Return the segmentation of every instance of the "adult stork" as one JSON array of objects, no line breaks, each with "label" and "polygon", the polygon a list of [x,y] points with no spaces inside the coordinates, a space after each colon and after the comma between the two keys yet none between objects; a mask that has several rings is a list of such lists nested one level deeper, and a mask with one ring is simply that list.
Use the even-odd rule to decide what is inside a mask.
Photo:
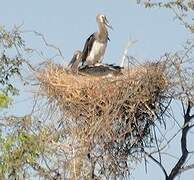
[{"label": "adult stork", "polygon": [[78,68],[79,64],[81,61],[82,54],[80,50],[76,50],[74,53],[74,54],[69,64],[68,65],[68,71],[69,69],[72,73],[76,73],[77,75],[78,71]]},{"label": "adult stork", "polygon": [[84,48],[82,52],[82,65],[93,65],[93,66],[101,63],[106,49],[108,40],[109,40],[107,27],[111,28],[112,30],[112,26],[109,23],[105,15],[101,14],[98,14],[96,18],[96,20],[98,24],[98,31],[92,34],[86,41]]}]

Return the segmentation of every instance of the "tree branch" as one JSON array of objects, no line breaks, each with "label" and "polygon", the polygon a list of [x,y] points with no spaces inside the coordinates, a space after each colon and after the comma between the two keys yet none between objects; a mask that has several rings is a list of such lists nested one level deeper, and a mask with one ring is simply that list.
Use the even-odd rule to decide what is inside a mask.
[{"label": "tree branch", "polygon": [[179,173],[185,172],[185,171],[189,170],[194,169],[194,164],[192,164],[181,168],[179,171]]},{"label": "tree branch", "polygon": [[36,31],[30,30],[29,31],[27,30],[22,32],[34,33],[35,35],[40,37],[43,41],[46,46],[55,50],[56,52],[57,50],[57,55],[55,56],[60,56],[64,61],[65,59],[60,49],[61,48],[59,48],[52,44],[48,43],[44,35],[43,34]]},{"label": "tree branch", "polygon": [[188,152],[189,153],[187,149],[187,135],[190,128],[189,123],[191,119],[190,117],[190,113],[192,106],[191,108],[191,103],[189,99],[188,102],[187,109],[184,116],[184,122],[182,131],[181,142],[181,148],[182,154],[180,158],[174,167],[171,171],[169,175],[166,179],[167,180],[173,180],[179,173],[180,175],[180,170],[185,162],[188,156]]},{"label": "tree branch", "polygon": [[160,162],[156,159],[150,154],[145,151],[144,151],[146,155],[160,167],[164,174],[165,175],[165,179],[167,179],[168,176],[166,171],[164,167],[161,162]]}]

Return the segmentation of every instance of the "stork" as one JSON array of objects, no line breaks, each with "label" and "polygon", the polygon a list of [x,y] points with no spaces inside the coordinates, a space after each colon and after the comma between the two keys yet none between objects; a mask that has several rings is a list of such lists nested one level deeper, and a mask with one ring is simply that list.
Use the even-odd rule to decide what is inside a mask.
[{"label": "stork", "polygon": [[85,66],[79,67],[79,73],[81,74],[85,74],[93,76],[105,76],[109,77],[122,75],[122,69],[123,69],[122,67],[111,64],[101,64],[97,66]]},{"label": "stork", "polygon": [[77,75],[78,71],[78,67],[81,60],[82,54],[80,50],[76,50],[74,53],[74,54],[69,64],[68,63],[68,68],[72,73],[76,73]]},{"label": "stork", "polygon": [[76,50],[74,53],[72,58],[69,64],[68,65],[68,71],[69,71],[74,74],[88,75],[95,76],[115,76],[122,75],[122,71],[121,73],[122,67],[111,64],[101,64],[97,66],[81,66],[80,68],[79,63],[81,62],[82,54],[80,50]]},{"label": "stork", "polygon": [[110,40],[108,36],[108,32],[106,27],[108,27],[112,29],[112,27],[109,23],[105,15],[101,14],[98,14],[96,18],[96,20],[98,24],[98,31],[92,34],[86,41],[84,48],[82,52],[82,64],[83,66],[86,62],[86,65],[93,65],[93,66],[101,63],[106,49],[108,40]]}]

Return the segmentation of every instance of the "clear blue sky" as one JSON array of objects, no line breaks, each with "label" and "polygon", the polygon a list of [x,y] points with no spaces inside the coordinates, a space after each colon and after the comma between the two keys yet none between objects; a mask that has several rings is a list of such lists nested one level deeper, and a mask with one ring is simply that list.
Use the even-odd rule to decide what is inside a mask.
[{"label": "clear blue sky", "polygon": [[[68,63],[74,50],[83,48],[86,38],[97,29],[96,18],[95,19],[97,13],[101,13],[105,14],[115,30],[109,32],[111,40],[108,45],[107,51],[105,55],[104,61],[119,64],[118,60],[121,58],[123,51],[129,37],[138,41],[133,47],[129,49],[129,55],[138,57],[140,62],[158,58],[167,52],[173,52],[181,49],[183,44],[190,35],[178,21],[174,21],[172,12],[170,10],[146,9],[137,5],[134,0],[125,0],[121,1],[111,0],[73,0],[69,1],[59,0],[14,0],[1,0],[0,23],[6,26],[6,28],[11,28],[14,24],[17,25],[24,22],[23,29],[28,30],[35,30],[44,34],[47,40],[61,49],[66,60],[61,64]],[[149,165],[148,174],[146,175],[144,170],[144,166],[142,165],[132,173],[132,179],[141,180],[147,180],[154,179],[161,180],[164,178],[161,172],[155,164],[155,166]],[[30,108],[30,101],[19,104],[11,110],[19,114],[27,112]],[[31,34],[26,35],[27,42],[30,47],[42,48],[36,37]],[[185,176],[181,176],[181,180],[193,180],[194,174],[189,172]],[[29,95],[24,95],[19,97],[16,101],[21,101]],[[165,162],[171,165],[171,158]],[[38,61],[34,58],[34,62]]]},{"label": "clear blue sky", "polygon": [[[179,22],[173,20],[173,16],[171,11],[154,9],[155,10],[145,9],[135,4],[135,0],[114,1],[112,0],[107,1],[103,0],[90,0],[78,1],[74,0],[68,1],[58,0],[54,1],[48,0],[30,0],[32,1],[21,0],[15,1],[8,0],[1,2],[0,22],[10,28],[14,24],[20,24],[24,21],[24,29],[33,30],[43,33],[50,42],[61,48],[66,59],[71,58],[72,54],[75,49],[82,49],[86,39],[92,32],[96,31],[97,26],[95,16],[100,12],[105,14],[111,23],[115,31],[110,31],[110,36],[111,42],[109,43],[105,58],[105,61],[109,61],[117,63],[117,61],[121,56],[123,52],[123,49],[129,37],[139,41],[134,47],[130,49],[129,53],[140,57],[144,59],[149,58],[155,58],[161,56],[167,51],[173,51],[181,48],[181,46],[188,35],[185,29],[181,27]],[[32,45],[34,41],[32,39],[30,45]]]}]

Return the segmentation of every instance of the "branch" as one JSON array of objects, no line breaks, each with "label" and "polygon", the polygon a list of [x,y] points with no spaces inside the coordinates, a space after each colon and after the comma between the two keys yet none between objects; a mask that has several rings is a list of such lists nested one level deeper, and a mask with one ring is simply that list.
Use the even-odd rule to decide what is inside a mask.
[{"label": "branch", "polygon": [[192,129],[194,126],[194,124],[190,126],[189,129]]},{"label": "branch", "polygon": [[47,42],[47,41],[44,35],[36,31],[31,30],[29,31],[22,31],[25,32],[34,33],[36,35],[40,37],[41,37],[41,38],[47,47],[49,47],[57,51],[58,52],[57,55],[58,56],[62,57],[63,61],[65,59],[60,49],[54,45]]},{"label": "branch", "polygon": [[194,114],[190,116],[190,120],[194,119]]},{"label": "branch", "polygon": [[124,67],[124,63],[128,53],[128,49],[132,46],[134,45],[132,44],[134,44],[138,41],[129,39],[126,46],[124,50],[123,57],[122,57],[120,66],[123,67]]},{"label": "branch", "polygon": [[174,167],[171,171],[169,175],[166,179],[167,180],[172,180],[179,174],[181,173],[179,172],[185,162],[187,158],[189,153],[187,149],[187,134],[190,128],[189,123],[191,119],[190,117],[190,113],[192,106],[191,108],[191,103],[188,99],[188,104],[187,109],[184,116],[184,123],[182,131],[181,142],[181,148],[182,154],[178,161]]},{"label": "branch", "polygon": [[176,17],[182,22],[186,29],[190,30],[192,32],[193,31],[191,26],[182,18],[184,17],[182,17],[177,13],[173,7],[172,8],[172,9]]},{"label": "branch", "polygon": [[164,167],[161,162],[160,162],[156,159],[150,154],[145,151],[144,151],[146,155],[160,167],[164,174],[165,175],[165,179],[167,179],[168,176],[166,171]]},{"label": "branch", "polygon": [[194,164],[192,164],[181,168],[179,171],[179,173],[185,172],[185,171],[189,170],[194,169]]},{"label": "branch", "polygon": [[161,164],[162,159],[161,158],[161,154],[159,149],[158,140],[157,139],[155,127],[153,127],[154,131],[154,135],[156,143],[156,146],[158,151],[159,159],[159,163]]}]

